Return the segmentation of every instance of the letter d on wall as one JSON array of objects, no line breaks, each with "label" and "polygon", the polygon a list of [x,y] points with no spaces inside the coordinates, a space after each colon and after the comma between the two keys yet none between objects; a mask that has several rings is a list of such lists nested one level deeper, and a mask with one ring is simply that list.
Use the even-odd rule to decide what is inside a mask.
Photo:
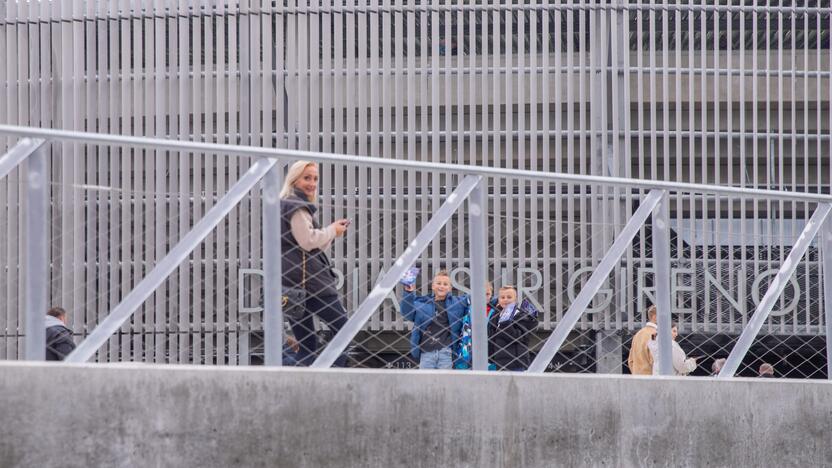
[{"label": "letter d on wall", "polygon": [[245,283],[246,275],[257,275],[261,277],[262,282],[264,278],[264,272],[259,269],[240,269],[239,272],[238,295],[239,313],[256,313],[264,311],[262,305],[255,307],[247,307],[245,301]]}]

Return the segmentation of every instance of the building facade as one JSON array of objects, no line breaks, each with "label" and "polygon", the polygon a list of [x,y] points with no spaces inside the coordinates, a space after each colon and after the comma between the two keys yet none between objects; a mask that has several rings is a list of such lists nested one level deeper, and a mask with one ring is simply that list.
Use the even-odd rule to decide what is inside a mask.
[{"label": "building facade", "polygon": [[[832,62],[830,4],[687,3],[565,2],[468,2],[463,5],[403,1],[128,1],[8,2],[0,8],[0,123],[438,162],[830,194]],[[71,310],[74,331],[86,335],[252,163],[248,158],[55,143],[50,147],[51,197],[50,302]],[[253,192],[110,342],[96,359],[231,364],[248,361],[253,345],[249,332],[260,330],[261,200]],[[675,194],[672,198],[674,316],[683,331],[714,343],[739,333],[814,207],[794,202],[760,202]],[[489,181],[489,277],[497,284],[515,284],[542,309],[541,337],[551,330],[638,203],[639,191],[495,178]],[[333,251],[349,311],[355,308],[458,181],[448,174],[322,165],[322,219],[355,218],[355,228]],[[621,350],[652,298],[651,232],[645,227],[577,328],[573,349],[590,346],[589,361],[599,363],[604,341]],[[0,298],[0,357],[15,359],[23,349],[19,253],[22,243],[21,171],[0,181]],[[817,246],[812,246],[764,329],[765,335],[813,339],[824,335]],[[449,268],[461,290],[468,287],[466,228],[456,217],[420,259],[424,284],[435,269]],[[372,320],[361,348],[398,352],[407,329],[392,297]],[[621,371],[620,352],[613,351],[609,371]]]}]

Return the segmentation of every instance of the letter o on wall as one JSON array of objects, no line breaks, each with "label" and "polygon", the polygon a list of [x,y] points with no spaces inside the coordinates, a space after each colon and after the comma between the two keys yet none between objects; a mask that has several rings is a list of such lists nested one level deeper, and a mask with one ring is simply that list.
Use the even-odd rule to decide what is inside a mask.
[{"label": "letter o on wall", "polygon": [[[788,283],[792,286],[794,293],[792,301],[782,310],[772,310],[769,315],[775,317],[782,316],[795,311],[800,299],[801,290],[799,284],[795,281],[794,276],[788,278]],[[779,270],[771,269],[759,274],[753,283],[751,294],[755,307],[759,305],[761,300],[760,293],[760,287],[763,280],[768,277],[776,275]],[[785,288],[783,292],[785,293]]]}]

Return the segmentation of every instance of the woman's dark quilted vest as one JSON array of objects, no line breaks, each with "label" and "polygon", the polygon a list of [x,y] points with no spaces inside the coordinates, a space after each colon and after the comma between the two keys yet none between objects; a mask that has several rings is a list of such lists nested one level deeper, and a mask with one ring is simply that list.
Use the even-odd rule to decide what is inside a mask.
[{"label": "woman's dark quilted vest", "polygon": [[320,225],[315,218],[317,207],[301,192],[296,189],[294,194],[281,200],[282,265],[283,287],[301,287],[303,276],[303,253],[306,257],[305,289],[311,294],[321,297],[337,295],[337,279],[332,269],[331,263],[327,254],[319,249],[306,252],[300,247],[291,232],[291,217],[298,210],[302,209],[307,211],[312,215],[314,229],[320,229]]}]

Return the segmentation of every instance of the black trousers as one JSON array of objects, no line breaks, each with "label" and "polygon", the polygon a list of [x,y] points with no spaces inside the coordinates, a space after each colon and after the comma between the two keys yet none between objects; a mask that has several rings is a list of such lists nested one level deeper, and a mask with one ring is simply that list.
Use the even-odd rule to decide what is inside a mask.
[{"label": "black trousers", "polygon": [[[316,316],[326,324],[332,332],[333,336],[343,327],[347,320],[347,315],[338,295],[322,297],[308,295],[305,303],[306,313],[300,321],[292,321],[290,324],[293,332],[300,345],[297,355],[297,366],[309,366],[315,359],[318,348],[318,341],[314,327],[313,315]],[[346,367],[347,356],[343,354],[335,360],[334,367]]]}]

